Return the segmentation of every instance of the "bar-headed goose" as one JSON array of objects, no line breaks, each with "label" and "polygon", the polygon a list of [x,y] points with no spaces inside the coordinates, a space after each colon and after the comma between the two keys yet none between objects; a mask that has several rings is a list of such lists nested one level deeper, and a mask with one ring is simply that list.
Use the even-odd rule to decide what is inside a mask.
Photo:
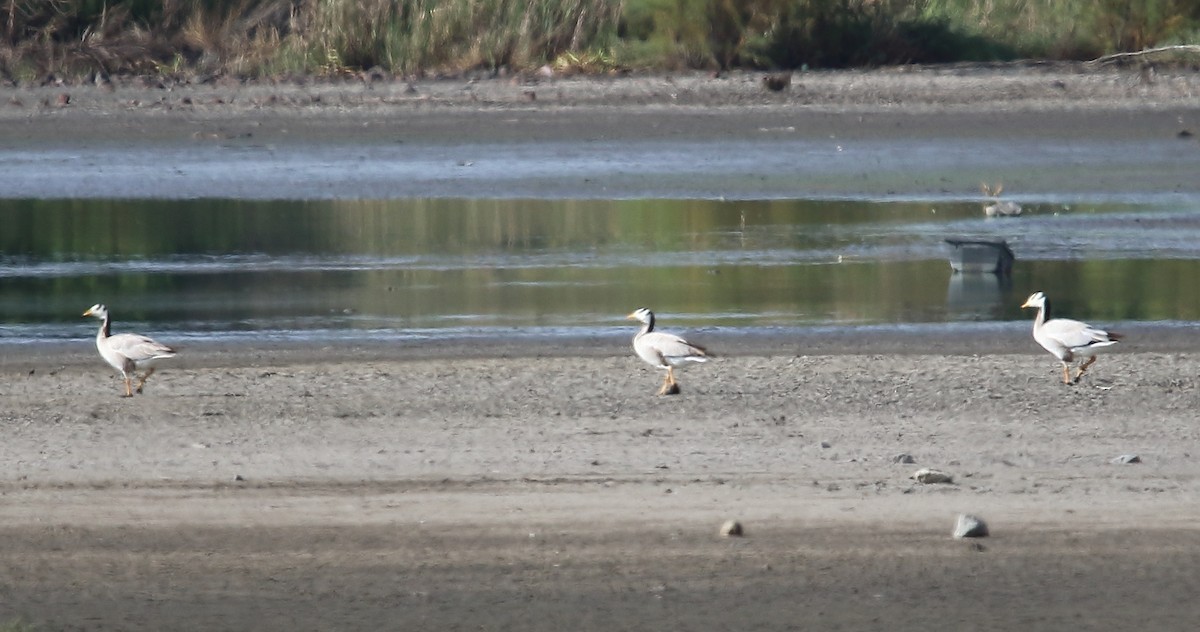
[{"label": "bar-headed goose", "polygon": [[111,335],[111,319],[107,308],[102,304],[95,304],[82,315],[91,316],[102,320],[96,339],[97,349],[106,362],[123,375],[125,389],[125,397],[132,397],[133,393],[132,380],[137,370],[145,370],[144,374],[140,376],[136,392],[142,393],[146,381],[155,370],[157,363],[161,360],[174,357],[176,353],[173,349],[145,336],[134,334],[123,334]]},{"label": "bar-headed goose", "polygon": [[[1033,337],[1041,346],[1054,355],[1063,363],[1063,384],[1077,383],[1089,366],[1095,362],[1097,353],[1117,343],[1123,337],[1118,334],[1098,329],[1079,321],[1060,318],[1051,318],[1051,311],[1049,301],[1043,292],[1038,291],[1028,297],[1022,308],[1034,307],[1038,309],[1033,326]],[[1074,379],[1070,378],[1069,365],[1079,357],[1081,361]]]},{"label": "bar-headed goose", "polygon": [[689,362],[706,362],[710,356],[704,348],[690,343],[677,335],[654,331],[655,317],[652,311],[646,308],[639,308],[626,317],[631,320],[637,320],[643,323],[643,327],[633,339],[633,347],[638,356],[647,363],[658,368],[666,370],[666,378],[657,395],[679,394],[680,390],[674,376],[674,369],[682,366]]}]

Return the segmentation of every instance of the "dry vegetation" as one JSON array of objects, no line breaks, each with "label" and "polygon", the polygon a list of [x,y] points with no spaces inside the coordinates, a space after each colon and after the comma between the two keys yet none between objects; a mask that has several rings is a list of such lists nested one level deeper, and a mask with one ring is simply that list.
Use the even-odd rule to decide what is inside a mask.
[{"label": "dry vegetation", "polygon": [[246,76],[292,73],[340,74],[377,67],[385,72],[407,74],[458,72],[469,69],[526,69],[552,63],[561,70],[603,72],[621,68],[758,68],[847,67],[1025,58],[1079,59],[1170,44],[1193,44],[1200,41],[1200,4],[1187,0],[1151,0],[1132,4],[1110,0],[746,0],[71,0],[0,0],[4,30],[0,48],[0,74],[12,81],[39,79],[49,75],[216,73]]}]

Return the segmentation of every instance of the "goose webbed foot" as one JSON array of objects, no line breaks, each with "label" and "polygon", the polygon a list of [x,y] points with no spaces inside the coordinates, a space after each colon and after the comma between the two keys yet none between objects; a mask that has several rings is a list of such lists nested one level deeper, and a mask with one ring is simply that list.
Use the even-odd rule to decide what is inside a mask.
[{"label": "goose webbed foot", "polygon": [[681,391],[677,383],[664,383],[662,387],[657,393],[659,396],[672,395],[678,395]]},{"label": "goose webbed foot", "polygon": [[139,382],[136,389],[136,393],[142,394],[145,385],[148,379],[153,373],[155,369],[150,367],[144,375],[139,376]]},{"label": "goose webbed foot", "polygon": [[668,368],[667,374],[664,380],[664,382],[657,395],[661,396],[668,395],[676,395],[680,393],[680,389],[675,379],[671,368]]},{"label": "goose webbed foot", "polygon": [[1091,356],[1079,366],[1078,370],[1074,379],[1074,383],[1078,383],[1080,379],[1085,372],[1096,360],[1096,356]]}]

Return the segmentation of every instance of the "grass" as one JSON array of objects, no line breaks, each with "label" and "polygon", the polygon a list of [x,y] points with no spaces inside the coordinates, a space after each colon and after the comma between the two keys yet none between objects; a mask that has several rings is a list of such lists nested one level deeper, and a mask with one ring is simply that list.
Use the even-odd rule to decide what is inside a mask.
[{"label": "grass", "polygon": [[1200,43],[1200,6],[1192,0],[1143,0],[1137,3],[1118,0],[1058,0],[991,2],[984,0],[928,0],[922,10],[926,16],[952,17],[958,25],[974,24],[978,34],[993,41],[1006,41],[1025,58],[1090,59],[1106,54],[1140,50],[1158,45],[1176,43]]},{"label": "grass", "polygon": [[283,47],[283,54],[292,60],[289,65],[302,69],[333,73],[378,66],[398,74],[469,68],[524,68],[544,64],[564,54],[603,46],[614,32],[619,3],[606,0],[410,0],[403,2],[388,0],[320,0],[307,3],[298,15],[296,32]]},{"label": "grass", "polygon": [[548,64],[574,72],[606,72],[617,68],[684,69],[860,67],[899,64],[1018,59],[1085,59],[1160,45],[1200,43],[1200,3],[1190,0],[943,0],[0,0],[0,75],[27,81],[48,75],[218,73],[246,76],[291,73],[342,75],[376,67],[397,74],[455,73],[470,69],[521,70]]}]

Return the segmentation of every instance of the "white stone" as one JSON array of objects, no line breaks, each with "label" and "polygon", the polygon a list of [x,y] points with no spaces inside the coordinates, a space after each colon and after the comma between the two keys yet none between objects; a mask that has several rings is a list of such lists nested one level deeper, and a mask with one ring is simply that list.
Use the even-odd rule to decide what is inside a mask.
[{"label": "white stone", "polygon": [[928,468],[921,468],[909,477],[921,484],[948,484],[953,482],[953,477],[949,474],[939,470]]},{"label": "white stone", "polygon": [[960,514],[957,518],[956,524],[953,533],[953,538],[966,538],[987,537],[989,534],[987,525],[983,520],[975,516],[967,514]]}]

